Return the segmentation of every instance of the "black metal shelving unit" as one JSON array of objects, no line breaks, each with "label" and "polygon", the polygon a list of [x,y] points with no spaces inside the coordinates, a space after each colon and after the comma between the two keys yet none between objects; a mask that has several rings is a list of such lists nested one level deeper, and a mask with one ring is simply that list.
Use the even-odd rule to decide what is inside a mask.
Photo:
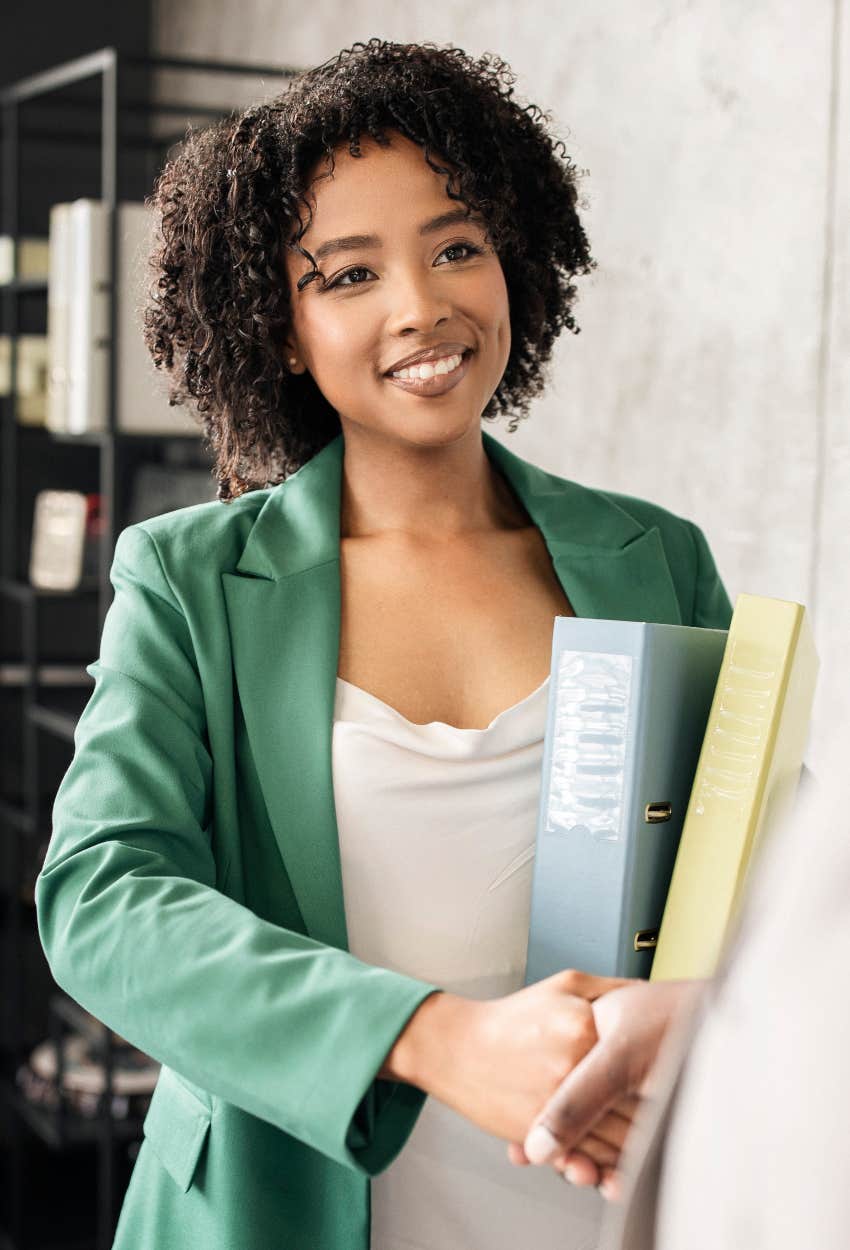
[{"label": "black metal shelving unit", "polygon": [[[120,1204],[115,1163],[116,1144],[133,1160],[141,1137],[141,1118],[119,1120],[112,1114],[113,1033],[90,1017],[54,984],[37,941],[35,910],[26,882],[32,883],[48,839],[52,798],[73,753],[74,728],[94,684],[85,667],[98,654],[100,633],[112,596],[109,572],[117,537],[125,521],[127,479],[133,465],[154,459],[172,438],[201,447],[200,435],[135,435],[121,430],[116,419],[116,298],[111,299],[108,428],[100,433],[57,435],[42,427],[19,425],[16,415],[18,335],[46,322],[47,282],[21,278],[2,286],[2,332],[10,338],[10,393],[0,399],[0,605],[5,623],[0,642],[0,698],[14,701],[12,712],[0,706],[0,715],[8,740],[0,782],[0,916],[1,987],[11,1037],[0,1037],[0,1099],[11,1112],[8,1225],[0,1230],[0,1250],[39,1250],[63,1246],[84,1250],[109,1250]],[[2,117],[2,233],[21,238],[21,157],[45,140],[96,150],[97,186],[93,191],[50,189],[55,202],[90,195],[104,201],[110,209],[112,274],[119,273],[116,209],[120,199],[143,200],[171,147],[185,138],[186,127],[201,125],[228,112],[234,105],[151,100],[150,77],[157,71],[176,71],[186,85],[194,74],[262,78],[264,91],[298,73],[296,68],[181,58],[130,55],[104,47],[0,90]],[[99,492],[103,522],[97,573],[69,592],[47,591],[30,586],[26,569],[31,530],[23,482],[28,464],[38,464],[42,480],[54,487]],[[89,1236],[69,1229],[35,1243],[26,1226],[24,1153],[28,1136],[55,1153],[93,1146],[97,1153],[96,1217]],[[34,999],[42,1033],[55,1041],[58,1081],[61,1087],[63,1035],[69,1028],[91,1039],[105,1072],[105,1088],[96,1117],[86,1119],[60,1103],[55,1111],[26,1101],[14,1078],[34,1039],[25,1019]],[[61,122],[52,112],[25,127],[21,122],[26,109],[61,97]],[[152,119],[174,119],[168,134],[152,133]]]}]

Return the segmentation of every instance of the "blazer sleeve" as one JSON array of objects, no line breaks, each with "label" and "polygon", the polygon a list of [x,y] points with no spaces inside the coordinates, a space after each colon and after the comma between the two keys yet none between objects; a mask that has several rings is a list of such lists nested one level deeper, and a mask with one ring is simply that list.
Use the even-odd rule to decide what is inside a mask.
[{"label": "blazer sleeve", "polygon": [[39,934],[54,980],[75,999],[124,1038],[193,1083],[290,1133],[321,1153],[372,1175],[387,1166],[406,1142],[426,1095],[412,1086],[375,1077],[393,1043],[421,1002],[438,987],[360,961],[349,953],[266,921],[216,888],[217,868],[210,841],[213,767],[205,720],[203,692],[186,619],[163,572],[155,545],[147,531],[133,525],[119,535],[110,577],[116,592],[104,622],[99,659],[87,668],[96,684],[76,727],[74,756],[54,799],[52,837],[35,887]]},{"label": "blazer sleeve", "polygon": [[728,629],[732,615],[732,605],[716,567],[714,559],[702,530],[692,522],[688,522],[696,558],[696,567],[693,602],[689,624],[707,628]]}]

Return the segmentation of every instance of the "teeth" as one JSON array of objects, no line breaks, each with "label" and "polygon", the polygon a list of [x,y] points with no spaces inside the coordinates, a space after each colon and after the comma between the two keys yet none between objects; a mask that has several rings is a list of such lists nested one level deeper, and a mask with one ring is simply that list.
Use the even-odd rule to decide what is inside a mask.
[{"label": "teeth", "polygon": [[392,377],[404,379],[427,379],[439,374],[448,374],[458,367],[462,359],[462,354],[456,354],[452,356],[407,367],[392,373]]}]

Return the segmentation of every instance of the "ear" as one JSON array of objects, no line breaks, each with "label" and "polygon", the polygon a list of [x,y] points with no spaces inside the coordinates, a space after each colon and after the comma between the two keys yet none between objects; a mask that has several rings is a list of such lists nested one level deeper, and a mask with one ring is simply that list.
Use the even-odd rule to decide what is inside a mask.
[{"label": "ear", "polygon": [[300,351],[296,343],[290,338],[286,338],[283,342],[282,347],[283,359],[286,370],[291,373],[296,374],[304,373],[306,367],[303,362]]}]

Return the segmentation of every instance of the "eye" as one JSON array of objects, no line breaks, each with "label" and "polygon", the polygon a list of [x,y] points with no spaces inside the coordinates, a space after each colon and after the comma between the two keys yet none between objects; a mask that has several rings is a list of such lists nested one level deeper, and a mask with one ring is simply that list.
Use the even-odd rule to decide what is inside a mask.
[{"label": "eye", "polygon": [[363,266],[357,266],[344,271],[328,283],[325,284],[324,289],[331,289],[341,285],[346,286],[357,285],[361,285],[361,282],[356,282],[344,283],[343,279],[349,277],[353,274],[372,272]]},{"label": "eye", "polygon": [[[327,290],[339,287],[348,287],[360,285],[364,285],[364,281],[352,279],[352,275],[372,272],[366,266],[356,266],[345,270],[329,282],[325,283],[322,289]],[[443,256],[450,252],[462,251],[467,254],[450,260],[446,263],[454,264],[467,259],[471,256],[482,254],[482,249],[470,243],[463,242],[447,245],[439,255]],[[351,282],[343,280],[351,277]]]},{"label": "eye", "polygon": [[[440,255],[459,250],[465,250],[470,255],[474,255],[481,254],[481,249],[473,244],[465,243],[457,243],[448,245]],[[469,257],[463,256],[458,259],[464,260]],[[451,261],[448,263],[457,263]]]}]

